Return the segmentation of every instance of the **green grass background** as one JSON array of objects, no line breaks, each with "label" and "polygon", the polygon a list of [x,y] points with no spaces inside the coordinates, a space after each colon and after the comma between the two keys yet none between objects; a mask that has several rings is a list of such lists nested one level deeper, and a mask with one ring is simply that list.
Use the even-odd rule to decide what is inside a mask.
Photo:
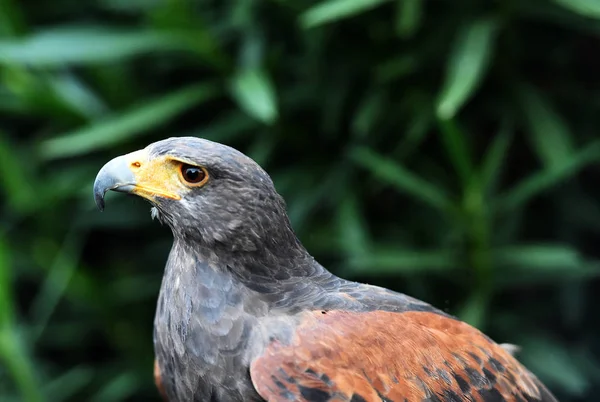
[{"label": "green grass background", "polygon": [[152,323],[158,288],[172,237],[168,229],[150,220],[148,205],[141,200],[110,194],[103,215],[94,208],[91,186],[96,173],[108,159],[169,136],[193,135],[229,144],[249,154],[267,169],[286,199],[293,224],[305,245],[327,268],[344,277],[386,286],[426,300],[482,329],[498,341],[521,345],[519,357],[565,401],[596,401],[600,392],[600,248],[600,2],[596,0],[127,0],[0,0],[0,401],[81,401],[102,402],[159,400],[152,384]]}]

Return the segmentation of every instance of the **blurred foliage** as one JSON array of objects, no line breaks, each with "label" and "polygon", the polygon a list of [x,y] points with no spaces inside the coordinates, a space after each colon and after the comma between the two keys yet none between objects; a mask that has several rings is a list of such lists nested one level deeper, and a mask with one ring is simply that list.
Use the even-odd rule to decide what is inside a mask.
[{"label": "blurred foliage", "polygon": [[384,285],[419,297],[481,328],[498,341],[522,345],[519,357],[555,391],[562,401],[593,401],[600,390],[600,321],[595,311],[600,291],[600,213],[597,163],[600,159],[600,3],[596,0],[459,1],[437,0],[156,0],[32,1],[0,0],[0,363],[1,401],[158,401],[152,382],[152,324],[156,298],[171,239],[170,231],[150,220],[147,205],[139,199],[109,196],[107,213],[95,211],[90,187],[97,171],[108,159],[168,136],[195,135],[232,145],[251,155],[271,173],[280,192],[285,196],[293,224],[306,246],[325,265],[343,277]]}]

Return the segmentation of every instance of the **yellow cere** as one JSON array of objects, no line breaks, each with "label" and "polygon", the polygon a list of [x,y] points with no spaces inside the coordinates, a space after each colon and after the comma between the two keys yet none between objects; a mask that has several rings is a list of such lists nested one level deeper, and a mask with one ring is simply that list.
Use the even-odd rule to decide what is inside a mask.
[{"label": "yellow cere", "polygon": [[129,167],[132,171],[136,179],[136,186],[132,193],[148,199],[153,199],[158,196],[175,200],[181,199],[181,193],[189,189],[181,183],[178,170],[182,163],[167,156],[161,156],[156,158],[150,159],[145,150],[140,150],[129,154],[125,156],[129,162]]}]

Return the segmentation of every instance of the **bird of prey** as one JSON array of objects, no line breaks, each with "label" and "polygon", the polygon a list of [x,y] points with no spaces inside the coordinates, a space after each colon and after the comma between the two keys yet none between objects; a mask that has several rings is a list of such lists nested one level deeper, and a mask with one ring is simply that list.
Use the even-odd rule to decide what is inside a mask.
[{"label": "bird of prey", "polygon": [[459,402],[552,402],[557,400],[536,377],[515,359],[509,349],[501,346],[473,327],[415,298],[383,288],[349,281],[334,275],[316,261],[303,246],[292,229],[282,197],[277,193],[270,177],[255,161],[231,147],[195,137],[176,137],[156,142],[141,150],[117,157],[102,167],[96,178],[93,191],[98,208],[103,209],[105,193],[109,190],[137,195],[152,203],[152,215],[171,228],[174,240],[164,273],[154,322],[155,380],[165,399],[170,402],[328,401]]}]

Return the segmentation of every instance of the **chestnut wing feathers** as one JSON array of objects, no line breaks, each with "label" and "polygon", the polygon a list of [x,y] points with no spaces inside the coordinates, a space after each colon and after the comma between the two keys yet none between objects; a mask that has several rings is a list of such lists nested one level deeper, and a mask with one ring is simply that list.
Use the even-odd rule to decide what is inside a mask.
[{"label": "chestnut wing feathers", "polygon": [[332,310],[327,312],[317,311],[306,312],[289,345],[273,341],[262,355],[252,362],[250,372],[253,384],[260,396],[267,401],[292,401],[317,402],[324,401],[449,402],[557,402],[550,392],[508,352],[476,329],[464,323],[436,313],[411,311],[399,313],[382,311],[358,312]]}]

